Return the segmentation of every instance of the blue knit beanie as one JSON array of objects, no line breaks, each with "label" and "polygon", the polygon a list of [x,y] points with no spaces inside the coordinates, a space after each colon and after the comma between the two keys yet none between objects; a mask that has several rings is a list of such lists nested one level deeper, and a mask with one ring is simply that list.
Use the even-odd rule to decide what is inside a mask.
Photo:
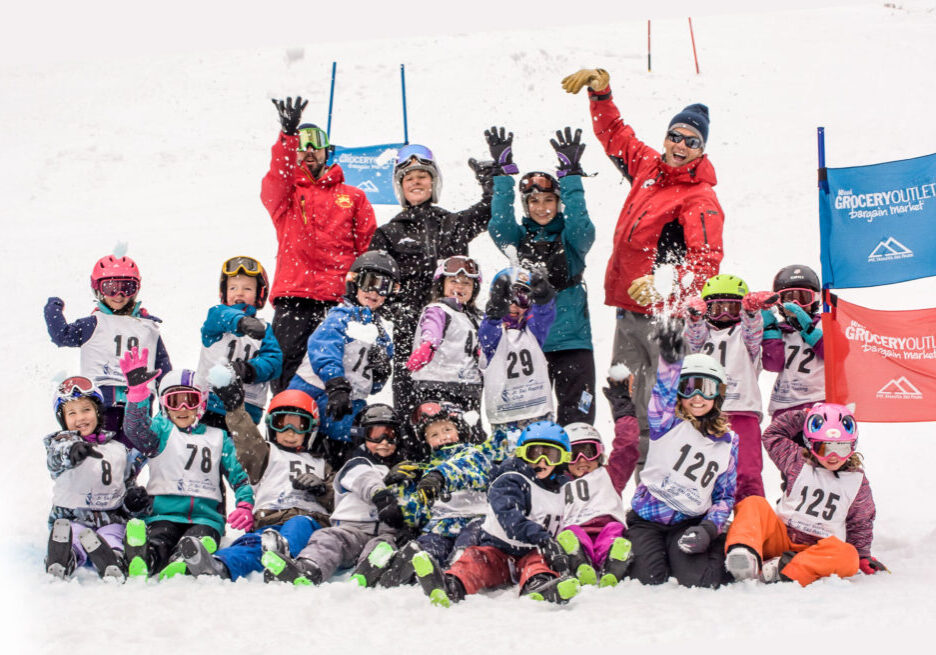
[{"label": "blue knit beanie", "polygon": [[676,126],[687,128],[697,133],[703,141],[703,147],[708,138],[709,124],[709,110],[706,105],[699,103],[695,103],[686,107],[679,113],[674,116],[670,122],[669,128]]}]

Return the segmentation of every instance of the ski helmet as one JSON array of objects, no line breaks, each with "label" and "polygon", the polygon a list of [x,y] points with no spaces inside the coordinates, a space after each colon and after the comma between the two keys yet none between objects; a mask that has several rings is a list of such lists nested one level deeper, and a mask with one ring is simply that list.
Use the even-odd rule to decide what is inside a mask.
[{"label": "ski helmet", "polygon": [[724,274],[720,274],[709,278],[704,285],[701,292],[701,296],[703,300],[714,299],[726,299],[741,298],[747,294],[749,290],[747,284],[740,278],[732,275]]},{"label": "ski helmet", "polygon": [[571,461],[574,462],[583,457],[588,461],[601,460],[604,450],[603,444],[599,431],[593,426],[583,422],[574,422],[564,427],[570,438],[570,444],[572,452]]},{"label": "ski helmet", "polygon": [[354,418],[350,432],[356,446],[362,444],[368,435],[370,428],[377,426],[389,426],[395,431],[398,444],[402,436],[402,424],[396,411],[389,405],[381,403],[369,405],[359,412]]},{"label": "ski helmet", "polygon": [[679,378],[697,376],[708,377],[717,380],[721,386],[727,383],[727,377],[724,367],[716,360],[712,357],[703,353],[694,353],[686,356],[683,360]]},{"label": "ski helmet", "polygon": [[320,417],[317,405],[313,399],[306,393],[298,389],[287,389],[277,394],[272,398],[268,407],[266,419],[267,427],[267,440],[281,448],[276,439],[276,435],[287,428],[278,422],[278,417],[289,414],[297,415],[304,420],[300,429],[306,429],[301,449],[311,452],[317,449],[319,438]]},{"label": "ski helmet", "polygon": [[[521,200],[524,216],[529,216],[529,199],[532,194],[537,193],[551,193],[555,195],[561,204],[561,195],[559,183],[553,176],[548,173],[539,171],[534,171],[526,174],[519,180],[518,185],[521,196]],[[557,213],[563,211],[561,205],[557,209]]]},{"label": "ski helmet", "polygon": [[432,152],[429,148],[416,144],[408,144],[399,149],[393,175],[393,182],[394,190],[402,207],[407,208],[409,204],[404,197],[402,186],[402,181],[406,174],[412,171],[421,170],[430,174],[432,178],[431,196],[430,203],[438,203],[442,186],[442,176]]},{"label": "ski helmet", "polygon": [[196,426],[206,411],[208,393],[201,383],[197,381],[195,371],[188,369],[173,369],[164,375],[158,386],[158,396],[161,409],[165,414],[167,409],[197,408],[196,420],[192,427]]},{"label": "ski helmet", "polygon": [[468,302],[470,303],[477,298],[482,281],[481,271],[477,261],[470,257],[463,255],[455,255],[447,258],[439,262],[433,276],[433,284],[435,295],[440,298],[444,297],[444,278],[464,275],[473,281],[473,290]]},{"label": "ski helmet", "polygon": [[[365,289],[372,288],[382,295],[388,298],[400,290],[400,270],[394,258],[384,250],[372,250],[364,253],[356,258],[345,277],[346,287],[346,296],[353,300],[357,293],[360,281],[364,281],[366,276],[368,284],[363,285]],[[368,273],[372,274],[372,278],[364,275]]]},{"label": "ski helmet", "polygon": [[258,287],[255,304],[258,310],[264,307],[269,291],[269,284],[267,275],[265,270],[258,260],[247,256],[235,256],[223,262],[220,278],[220,299],[223,304],[227,304],[226,290],[227,279],[240,274],[256,278]]},{"label": "ski helmet", "polygon": [[[93,267],[90,278],[92,287],[98,300],[102,298],[101,287],[101,281],[107,279],[119,279],[136,281],[137,291],[141,282],[141,276],[137,265],[130,257],[124,256],[118,258],[112,255],[106,255],[98,260]],[[135,292],[129,296],[135,296]]]},{"label": "ski helmet", "polygon": [[82,376],[70,376],[57,386],[53,399],[53,408],[58,422],[63,430],[67,430],[64,414],[64,406],[67,402],[80,398],[87,398],[93,402],[97,415],[98,424],[94,431],[100,430],[102,421],[103,396],[98,387],[89,378]]},{"label": "ski helmet", "polygon": [[309,149],[320,150],[324,149],[327,150],[324,166],[329,166],[336,147],[330,143],[328,135],[323,129],[312,123],[304,123],[298,126],[297,131],[299,138],[299,144],[298,148],[300,152],[304,152]]},{"label": "ski helmet", "polygon": [[[811,452],[821,461],[825,461],[833,453],[842,459],[846,459],[854,453],[858,436],[857,424],[851,409],[847,406],[831,403],[817,403],[808,412],[804,423],[803,434]],[[829,447],[824,444],[834,444]]]},{"label": "ski helmet", "polygon": [[459,434],[460,439],[467,435],[469,429],[464,420],[461,408],[454,404],[446,401],[439,402],[423,402],[413,411],[412,422],[418,440],[424,441],[427,428],[433,423],[440,421],[449,421],[454,424]]},{"label": "ski helmet", "polygon": [[[811,314],[815,314],[819,310],[820,302],[818,294],[821,290],[821,284],[818,276],[812,268],[804,265],[791,265],[781,269],[776,275],[773,281],[773,291],[780,292],[790,289],[807,289],[816,292],[815,301],[805,305],[800,304],[807,301],[809,295],[802,292],[799,294],[807,297],[800,299],[796,298],[796,302]],[[781,293],[781,302],[784,302],[783,296],[790,295]],[[798,294],[796,291],[790,291],[788,294]],[[781,311],[785,311],[781,306]]]},{"label": "ski helmet", "polygon": [[[542,457],[546,457],[548,463],[555,466],[568,463],[571,458],[571,447],[569,435],[561,426],[551,420],[535,421],[524,428],[518,440],[515,452],[516,456],[530,463],[537,463]],[[548,449],[552,454],[530,452],[540,444],[546,444],[557,447],[560,452],[559,457],[554,459],[556,454],[554,450]]]},{"label": "ski helmet", "polygon": [[529,296],[531,289],[531,281],[532,275],[530,271],[524,268],[510,267],[500,270],[494,277],[491,283],[490,290],[494,290],[493,289],[497,280],[506,276],[512,280],[511,301],[521,307],[527,308],[531,304]]}]

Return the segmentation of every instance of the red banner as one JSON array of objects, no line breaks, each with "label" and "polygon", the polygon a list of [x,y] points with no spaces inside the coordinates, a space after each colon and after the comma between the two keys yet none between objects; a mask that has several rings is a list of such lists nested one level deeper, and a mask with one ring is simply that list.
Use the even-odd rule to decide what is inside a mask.
[{"label": "red banner", "polygon": [[842,404],[855,403],[857,420],[875,422],[915,422],[936,420],[936,309],[893,311],[871,310],[842,300],[827,291],[826,301],[831,307],[831,312],[822,316],[827,401]]}]

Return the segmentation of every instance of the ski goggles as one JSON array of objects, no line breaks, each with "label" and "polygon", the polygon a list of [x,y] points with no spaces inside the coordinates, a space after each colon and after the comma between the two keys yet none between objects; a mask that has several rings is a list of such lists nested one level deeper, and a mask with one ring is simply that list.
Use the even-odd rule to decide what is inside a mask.
[{"label": "ski goggles", "polygon": [[444,260],[442,264],[442,275],[447,276],[453,276],[464,275],[469,278],[476,279],[480,277],[480,272],[478,264],[474,259],[464,256],[453,256]]},{"label": "ski goggles", "polygon": [[552,177],[545,173],[539,172],[531,172],[523,176],[519,182],[519,189],[521,193],[530,193],[536,191],[558,194],[558,189],[555,181]]},{"label": "ski goggles", "polygon": [[358,274],[356,281],[358,289],[366,292],[373,291],[384,297],[389,296],[394,290],[396,283],[390,276],[370,271],[364,271]]},{"label": "ski goggles", "polygon": [[119,296],[130,297],[134,296],[138,292],[140,285],[138,280],[131,278],[107,278],[100,280],[98,288],[102,295],[109,297],[115,297]]},{"label": "ski goggles", "polygon": [[70,398],[77,395],[83,395],[90,394],[94,389],[94,384],[89,378],[82,376],[71,376],[63,381],[57,388],[57,395],[63,398]]},{"label": "ski goggles", "polygon": [[841,459],[846,459],[855,453],[855,441],[810,441],[810,448],[815,455],[823,460],[827,459],[830,455],[835,455]]},{"label": "ski goggles", "polygon": [[571,456],[570,452],[554,444],[538,442],[532,442],[517,447],[515,451],[516,456],[531,464],[536,464],[541,461],[545,461],[547,465],[556,466],[570,461]]},{"label": "ski goggles", "polygon": [[811,289],[805,288],[788,288],[778,292],[781,303],[791,302],[796,304],[803,308],[807,308],[817,300],[817,292]]},{"label": "ski goggles", "polygon": [[424,146],[416,144],[402,146],[399,150],[398,149],[396,167],[405,167],[414,158],[420,163],[426,165],[433,165],[435,161],[434,155],[430,149]]},{"label": "ski goggles", "polygon": [[326,132],[318,127],[307,127],[299,130],[299,151],[305,151],[309,149],[319,150],[330,147],[329,139]]},{"label": "ski goggles", "polygon": [[[300,435],[304,435],[318,428],[318,421],[315,417],[308,414],[299,412],[282,410],[283,411],[275,411],[267,416],[267,422],[269,427],[276,432],[280,433],[291,430]],[[287,423],[288,417],[299,417],[299,426],[292,423]]]},{"label": "ski goggles", "polygon": [[720,383],[713,378],[701,376],[687,376],[680,378],[677,390],[678,395],[682,398],[690,398],[696,395],[700,395],[707,400],[713,400],[718,396]]},{"label": "ski goggles", "polygon": [[686,146],[691,149],[698,149],[703,146],[703,142],[701,138],[695,136],[687,135],[671,130],[667,132],[667,139],[672,142],[677,144],[685,141]]},{"label": "ski goggles", "polygon": [[739,318],[741,312],[742,304],[740,299],[713,299],[711,300],[706,300],[707,309],[706,313],[707,317],[713,320],[727,320]]},{"label": "ski goggles", "polygon": [[263,267],[256,259],[246,256],[236,256],[225,261],[222,266],[222,271],[225,276],[235,276],[239,274],[243,274],[252,277],[261,275],[263,271]]},{"label": "ski goggles", "polygon": [[385,441],[391,444],[395,444],[398,438],[396,429],[391,426],[385,425],[370,426],[365,433],[365,441],[372,443],[380,443]]},{"label": "ski goggles", "polygon": [[581,458],[590,463],[600,458],[603,453],[603,444],[599,441],[587,440],[572,443],[571,448],[571,463],[577,463]]},{"label": "ski goggles", "polygon": [[204,396],[200,391],[189,388],[183,388],[176,390],[168,391],[160,397],[161,404],[166,408],[173,411],[190,410],[196,410],[200,408],[203,402]]}]

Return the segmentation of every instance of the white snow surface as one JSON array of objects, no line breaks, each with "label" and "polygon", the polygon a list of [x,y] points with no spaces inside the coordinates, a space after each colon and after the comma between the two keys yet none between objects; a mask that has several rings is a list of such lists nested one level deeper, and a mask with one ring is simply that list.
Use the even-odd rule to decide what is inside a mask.
[{"label": "white snow surface", "polygon": [[[612,590],[586,589],[565,608],[516,599],[514,589],[476,596],[449,610],[433,608],[416,588],[367,592],[340,579],[313,589],[263,584],[259,576],[233,584],[201,578],[107,587],[86,569],[66,584],[42,572],[51,489],[40,438],[56,427],[49,404],[55,378],[78,369],[78,351],[53,347],[41,317],[47,296],[63,297],[69,321],[87,315],[93,305],[87,278],[94,261],[121,242],[142,269],[144,306],[163,319],[162,334],[176,368],[197,365],[200,322],[217,300],[218,265],[230,255],[250,254],[274,269],[275,235],[258,193],[279,124],[269,98],[300,94],[311,101],[304,118],[325,124],[330,62],[339,59],[333,139],[344,146],[386,142],[402,137],[398,65],[406,63],[411,141],[431,146],[446,176],[441,206],[461,210],[479,195],[466,159],[487,154],[482,131],[495,123],[515,132],[514,155],[522,171],[555,166],[548,139],[562,125],[585,127],[586,198],[598,235],[586,271],[599,377],[608,369],[615,313],[603,303],[603,279],[616,219],[628,189],[588,129],[587,98],[564,94],[558,81],[581,67],[605,67],[622,113],[649,145],[661,147],[668,118],[692,101],[709,104],[712,122],[707,150],[719,175],[718,194],[727,216],[723,271],[742,276],[753,289],[767,289],[777,269],[792,262],[819,266],[815,127],[826,126],[829,166],[865,164],[936,153],[936,130],[931,128],[936,2],[899,2],[856,6],[693,17],[701,74],[695,75],[685,17],[654,21],[653,73],[646,72],[646,16],[624,12],[595,16],[600,25],[536,28],[536,20],[515,23],[517,30],[325,44],[315,42],[316,22],[309,23],[308,42],[219,52],[33,62],[17,68],[0,61],[0,100],[2,229],[0,252],[12,301],[0,347],[0,396],[7,425],[0,467],[4,499],[0,612],[6,653],[201,652],[382,652],[625,652],[648,646],[656,651],[802,651],[830,645],[851,653],[928,646],[936,603],[936,479],[929,469],[936,447],[932,424],[862,424],[860,443],[877,504],[874,552],[893,573],[823,580],[804,590],[793,584],[737,584],[715,591],[625,583]],[[898,309],[932,306],[936,284],[925,280],[841,294],[868,307]],[[470,246],[489,278],[507,263],[485,234]],[[600,394],[596,425],[610,445],[613,424]],[[777,498],[780,478],[769,460],[763,470],[769,498]],[[381,206],[377,220],[386,222],[399,207]],[[774,376],[765,373],[761,386],[768,393]]]}]

